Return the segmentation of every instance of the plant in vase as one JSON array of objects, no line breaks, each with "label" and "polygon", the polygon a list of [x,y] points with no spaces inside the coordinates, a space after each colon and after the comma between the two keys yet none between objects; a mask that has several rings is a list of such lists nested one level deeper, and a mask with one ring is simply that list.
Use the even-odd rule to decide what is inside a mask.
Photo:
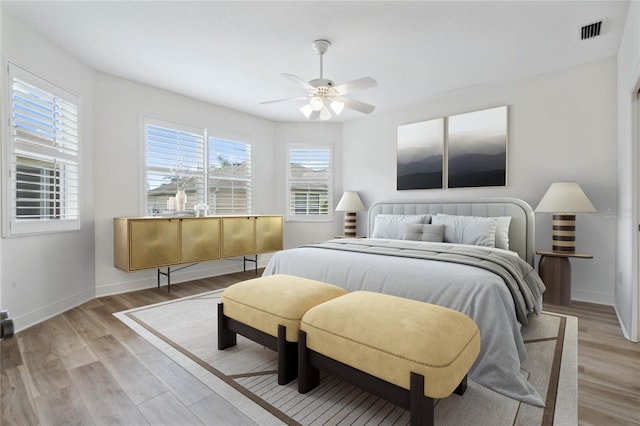
[{"label": "plant in vase", "polygon": [[175,198],[176,202],[176,210],[181,212],[186,210],[184,209],[186,209],[187,196],[184,189],[181,189],[177,190]]},{"label": "plant in vase", "polygon": [[177,168],[172,169],[173,176],[172,180],[176,182],[175,206],[176,210],[181,212],[186,210],[187,197],[186,190],[186,184],[193,179],[193,173],[186,168],[185,169],[184,159],[180,160],[176,167]]}]

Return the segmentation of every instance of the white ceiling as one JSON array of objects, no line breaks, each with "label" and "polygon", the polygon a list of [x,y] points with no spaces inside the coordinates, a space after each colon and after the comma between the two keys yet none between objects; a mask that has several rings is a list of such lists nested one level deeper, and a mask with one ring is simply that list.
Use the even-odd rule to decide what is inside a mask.
[{"label": "white ceiling", "polygon": [[[574,66],[612,56],[617,52],[629,5],[629,1],[392,1],[384,2],[362,1],[283,1],[4,1],[2,7],[90,66],[101,71],[180,93],[222,106],[278,121],[305,120],[298,110],[302,101],[260,105],[264,101],[304,95],[304,90],[282,77],[280,73],[292,73],[307,81],[319,77],[319,58],[311,46],[315,39],[324,38],[333,43],[324,57],[324,77],[341,83],[369,75],[377,80],[378,86],[349,96],[377,106],[374,114],[420,103],[440,95]],[[602,36],[581,42],[580,27],[604,19]],[[345,110],[338,121],[360,118],[363,114]]]}]

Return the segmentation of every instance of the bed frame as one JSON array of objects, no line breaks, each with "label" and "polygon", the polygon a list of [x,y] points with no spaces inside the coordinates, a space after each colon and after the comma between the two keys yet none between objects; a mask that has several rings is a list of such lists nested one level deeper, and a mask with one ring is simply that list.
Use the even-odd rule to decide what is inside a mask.
[{"label": "bed frame", "polygon": [[512,216],[509,232],[509,246],[511,250],[516,252],[533,267],[535,255],[535,218],[533,210],[530,205],[521,199],[513,198],[487,198],[483,199],[451,200],[409,201],[375,202],[368,210],[368,236],[372,236],[375,218],[379,214],[434,214],[441,213],[445,214],[489,217],[500,216]]}]

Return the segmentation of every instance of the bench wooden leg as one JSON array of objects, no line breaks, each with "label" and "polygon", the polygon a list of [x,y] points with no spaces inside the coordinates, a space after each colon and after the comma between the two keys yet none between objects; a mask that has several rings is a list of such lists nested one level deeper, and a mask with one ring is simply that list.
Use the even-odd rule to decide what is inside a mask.
[{"label": "bench wooden leg", "polygon": [[297,343],[286,341],[286,327],[282,325],[278,325],[278,336],[274,337],[270,335],[224,315],[223,308],[223,303],[218,303],[218,349],[223,350],[237,344],[237,335],[238,333],[257,343],[277,352],[278,356],[278,384],[283,385],[288,383],[296,379],[298,373],[297,352]]},{"label": "bench wooden leg", "polygon": [[219,302],[218,307],[218,320],[217,335],[218,349],[223,350],[229,347],[236,345],[237,341],[237,337],[236,333],[230,330],[227,322],[227,318],[224,314],[223,309],[223,304]]},{"label": "bench wooden leg", "polygon": [[424,395],[424,376],[411,372],[410,377],[410,422],[411,426],[434,426],[434,400],[431,398]]},{"label": "bench wooden leg", "polygon": [[320,381],[320,373],[319,369],[312,367],[310,360],[310,353],[306,344],[306,333],[303,331],[299,331],[298,340],[298,392],[304,394],[318,386]]},{"label": "bench wooden leg", "polygon": [[282,325],[278,325],[277,351],[278,355],[278,384],[283,385],[288,383],[295,379],[298,374],[298,366],[297,343],[293,342],[288,342],[286,339],[286,327]]},{"label": "bench wooden leg", "polygon": [[[339,378],[347,381],[369,392],[410,411],[410,426],[434,426],[434,399],[424,395],[424,376],[413,372],[410,373],[410,390],[406,390],[388,382],[308,349],[306,342],[307,334],[303,331],[299,331],[298,338],[298,392],[302,394],[307,393],[319,385],[320,377],[320,369]],[[466,385],[466,377],[459,386]]]},{"label": "bench wooden leg", "polygon": [[467,376],[466,374],[458,386],[453,392],[461,396],[464,395],[465,392],[467,388]]}]

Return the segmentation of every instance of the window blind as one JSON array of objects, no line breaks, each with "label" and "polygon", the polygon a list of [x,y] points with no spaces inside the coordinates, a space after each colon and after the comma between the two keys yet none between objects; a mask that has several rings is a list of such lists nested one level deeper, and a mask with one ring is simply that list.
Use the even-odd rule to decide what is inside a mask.
[{"label": "window blind", "polygon": [[[80,174],[78,98],[17,66],[9,64],[10,86],[10,116],[11,138],[10,168],[11,178],[11,207],[10,234],[73,229],[80,229]],[[56,222],[51,228],[43,227],[41,222]],[[37,221],[41,224],[29,227]]]},{"label": "window blind", "polygon": [[186,211],[192,211],[195,204],[205,203],[204,178],[205,172],[204,129],[189,129],[179,125],[165,122],[161,122],[147,118],[145,122],[146,172],[147,196],[147,214],[160,214],[168,209],[168,199],[175,196],[178,190],[184,190],[187,198]]},{"label": "window blind", "polygon": [[288,195],[288,218],[293,219],[316,218],[329,219],[333,210],[331,192],[331,147],[291,146],[289,150],[288,173],[289,190]]},{"label": "window blind", "polygon": [[240,214],[251,213],[252,207],[252,166],[251,145],[247,143],[232,141],[211,137],[209,139],[208,190],[209,198],[208,202],[210,214]]}]

